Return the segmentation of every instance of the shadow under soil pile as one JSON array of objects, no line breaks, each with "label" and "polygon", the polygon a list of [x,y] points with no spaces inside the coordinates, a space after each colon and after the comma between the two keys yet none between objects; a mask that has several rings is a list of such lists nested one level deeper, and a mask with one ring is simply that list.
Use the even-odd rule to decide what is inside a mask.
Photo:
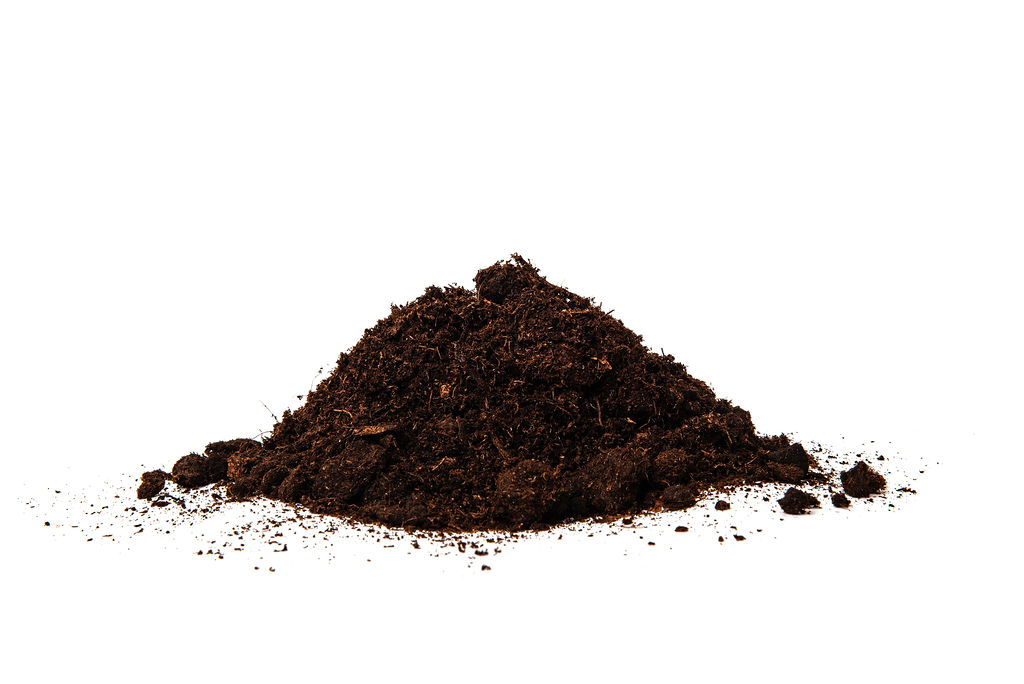
[{"label": "shadow under soil pile", "polygon": [[[235,498],[264,496],[305,505],[314,511],[410,528],[453,530],[534,528],[583,517],[689,507],[708,487],[767,481],[797,483],[816,478],[806,449],[782,436],[758,436],[748,412],[715,395],[705,383],[693,377],[671,356],[650,352],[638,336],[590,300],[547,282],[530,263],[517,256],[477,272],[474,292],[460,287],[431,287],[414,302],[396,307],[339,360],[336,368],[294,413],[286,413],[263,443],[246,439],[212,443],[203,455],[189,454],[176,463],[169,477],[184,488],[224,481]],[[157,495],[166,475],[155,470],[144,477],[139,497]]]}]

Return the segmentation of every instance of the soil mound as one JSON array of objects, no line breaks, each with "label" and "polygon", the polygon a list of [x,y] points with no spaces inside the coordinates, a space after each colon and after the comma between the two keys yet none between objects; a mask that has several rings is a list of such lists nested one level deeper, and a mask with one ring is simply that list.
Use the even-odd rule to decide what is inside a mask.
[{"label": "soil mound", "polygon": [[588,299],[547,282],[529,262],[515,255],[477,273],[474,292],[457,286],[430,287],[416,301],[396,307],[364,335],[297,411],[286,413],[263,443],[245,439],[209,444],[204,455],[187,454],[171,470],[171,479],[188,488],[225,480],[234,497],[264,496],[306,505],[314,511],[411,528],[458,530],[532,528],[584,517],[689,506],[709,487],[767,480],[797,484],[807,479],[812,461],[802,446],[782,436],[758,436],[748,412],[720,398],[671,357],[647,350],[640,337]]}]

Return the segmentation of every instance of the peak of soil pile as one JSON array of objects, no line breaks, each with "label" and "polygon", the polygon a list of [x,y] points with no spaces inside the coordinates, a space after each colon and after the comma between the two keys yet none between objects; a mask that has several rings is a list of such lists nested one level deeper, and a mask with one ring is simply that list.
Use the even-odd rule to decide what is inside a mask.
[{"label": "peak of soil pile", "polygon": [[336,368],[294,413],[286,413],[263,443],[245,439],[210,444],[205,456],[187,455],[172,470],[171,479],[187,487],[226,479],[232,496],[243,498],[260,495],[304,504],[314,511],[405,527],[454,530],[531,528],[589,516],[691,506],[707,487],[759,481],[802,482],[812,462],[804,448],[782,436],[758,436],[748,412],[720,398],[671,357],[650,352],[639,337],[588,299],[547,282],[529,262],[517,255],[477,272],[474,291],[458,287],[430,287],[416,301],[394,308],[339,359]]}]

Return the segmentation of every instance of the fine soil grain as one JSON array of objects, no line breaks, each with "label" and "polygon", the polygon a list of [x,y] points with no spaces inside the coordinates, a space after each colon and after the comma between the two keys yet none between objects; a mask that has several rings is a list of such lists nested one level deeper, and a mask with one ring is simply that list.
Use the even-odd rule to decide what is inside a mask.
[{"label": "fine soil grain", "polygon": [[[550,283],[527,261],[517,255],[477,272],[474,291],[455,286],[429,287],[421,297],[393,310],[338,359],[337,366],[296,411],[285,413],[264,442],[242,439],[208,444],[204,454],[185,455],[172,468],[169,479],[189,489],[223,481],[234,498],[262,496],[305,505],[312,511],[408,528],[450,530],[541,528],[567,520],[692,506],[709,489],[758,482],[800,483],[815,477],[812,459],[801,445],[783,436],[759,436],[748,412],[719,397],[671,356],[649,351],[640,337],[590,300]],[[144,474],[139,498],[156,497],[164,483],[161,470]]]}]

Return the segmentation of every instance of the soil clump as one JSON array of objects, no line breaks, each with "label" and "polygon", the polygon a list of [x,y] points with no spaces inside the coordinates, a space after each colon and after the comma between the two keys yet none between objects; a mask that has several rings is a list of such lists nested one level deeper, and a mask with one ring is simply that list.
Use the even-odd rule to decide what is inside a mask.
[{"label": "soil clump", "polygon": [[816,497],[795,487],[790,487],[786,492],[783,497],[778,500],[781,508],[786,514],[797,515],[806,513],[809,508],[820,508],[820,502]]},{"label": "soil clump", "polygon": [[157,496],[163,489],[168,474],[161,470],[145,471],[141,476],[141,482],[137,490],[137,497],[140,499],[151,499]]},{"label": "soil clump", "polygon": [[879,493],[884,490],[886,483],[885,478],[863,461],[859,461],[850,469],[841,473],[840,478],[845,493],[850,496],[858,498],[863,498]]}]

